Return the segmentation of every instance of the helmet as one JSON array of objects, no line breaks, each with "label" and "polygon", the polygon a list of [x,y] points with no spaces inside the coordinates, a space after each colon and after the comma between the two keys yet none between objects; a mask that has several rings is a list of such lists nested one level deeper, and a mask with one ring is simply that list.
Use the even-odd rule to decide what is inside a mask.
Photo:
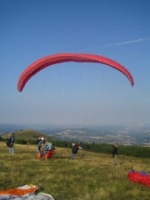
[{"label": "helmet", "polygon": [[72,148],[75,144],[76,143],[72,143]]}]

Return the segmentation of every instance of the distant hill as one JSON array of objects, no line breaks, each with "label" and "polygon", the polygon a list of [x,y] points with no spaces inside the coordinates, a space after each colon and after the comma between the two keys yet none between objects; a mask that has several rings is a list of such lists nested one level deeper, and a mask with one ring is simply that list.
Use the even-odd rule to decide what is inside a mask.
[{"label": "distant hill", "polygon": [[[22,129],[24,130],[14,131],[15,135],[16,140],[17,139],[19,139],[28,140],[26,141],[31,140],[35,140],[40,137],[44,137],[47,142],[49,140],[53,138],[49,136],[37,131],[30,129]],[[11,132],[3,134],[0,136],[4,139],[5,139],[11,135],[13,133]]]}]

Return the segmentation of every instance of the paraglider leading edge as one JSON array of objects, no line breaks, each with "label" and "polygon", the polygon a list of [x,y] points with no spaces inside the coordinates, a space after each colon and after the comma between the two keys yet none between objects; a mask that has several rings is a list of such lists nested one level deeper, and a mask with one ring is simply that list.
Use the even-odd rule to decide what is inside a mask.
[{"label": "paraglider leading edge", "polygon": [[104,64],[109,66],[119,71],[125,75],[128,79],[132,87],[134,84],[134,80],[131,74],[124,66],[113,60],[99,55],[90,54],[86,54],[68,53],[59,53],[61,54],[56,54],[45,57],[42,58],[36,61],[26,68],[22,73],[19,78],[17,86],[19,92],[21,92],[28,81],[29,79],[41,70],[49,66],[51,66],[55,64],[66,62],[88,62]]}]

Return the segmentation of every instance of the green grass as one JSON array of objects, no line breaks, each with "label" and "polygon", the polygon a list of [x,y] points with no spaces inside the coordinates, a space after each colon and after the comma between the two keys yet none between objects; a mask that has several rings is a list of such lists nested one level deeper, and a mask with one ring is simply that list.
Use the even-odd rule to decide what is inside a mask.
[{"label": "green grass", "polygon": [[74,160],[70,161],[68,158],[72,149],[66,148],[56,148],[56,152],[52,159],[46,160],[40,160],[36,158],[36,146],[32,145],[23,145],[15,144],[15,155],[8,154],[8,149],[5,143],[1,142],[0,147],[1,151],[0,156],[0,190],[13,188],[27,184],[33,184],[44,188],[43,192],[51,194],[56,200],[134,200],[132,199],[141,200],[149,200],[150,188],[143,185],[132,183],[127,177],[128,172],[133,169],[139,171],[143,171],[150,172],[150,159],[142,158],[128,157],[120,155],[118,158],[118,164],[114,165],[112,161],[111,155],[105,154],[88,152],[83,150],[80,150]]}]

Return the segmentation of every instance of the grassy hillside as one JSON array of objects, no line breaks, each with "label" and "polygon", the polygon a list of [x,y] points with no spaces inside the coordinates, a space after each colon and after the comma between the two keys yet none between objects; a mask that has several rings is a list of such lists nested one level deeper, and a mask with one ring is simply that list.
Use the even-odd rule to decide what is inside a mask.
[{"label": "grassy hillside", "polygon": [[[13,132],[15,133],[15,136],[16,140],[20,140],[20,139],[28,141],[33,140],[35,140],[39,137],[45,137],[46,140],[48,140],[52,138],[44,134],[34,130],[30,129],[25,129],[23,130]],[[3,133],[2,138],[6,139],[7,138],[12,134],[10,133],[5,133],[7,134],[4,134]]]},{"label": "grassy hillside", "polygon": [[36,158],[36,145],[23,145],[15,144],[15,155],[8,155],[8,149],[5,143],[1,142],[0,147],[1,151],[0,156],[0,190],[2,190],[16,187],[31,183],[43,187],[45,192],[50,194],[57,200],[134,200],[132,199],[141,200],[149,200],[150,188],[143,185],[132,183],[127,177],[128,172],[132,169],[139,171],[143,171],[150,172],[149,165],[150,167],[150,159],[146,159],[122,156],[120,155],[118,159],[118,165],[113,165],[111,155],[107,154],[95,153],[80,150],[74,160],[70,161],[68,158],[72,149],[66,148],[56,148],[56,154],[49,160],[40,160]]}]

